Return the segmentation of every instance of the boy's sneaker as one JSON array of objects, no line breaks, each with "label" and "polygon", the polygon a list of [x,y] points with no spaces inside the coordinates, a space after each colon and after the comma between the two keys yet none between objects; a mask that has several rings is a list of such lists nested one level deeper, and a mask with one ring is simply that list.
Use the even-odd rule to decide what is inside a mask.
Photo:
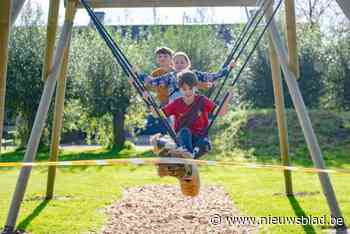
[{"label": "boy's sneaker", "polygon": [[[185,153],[180,153],[183,151],[176,150],[176,145],[172,140],[172,139],[166,136],[162,136],[161,134],[158,134],[151,137],[150,141],[153,146],[154,152],[160,157],[184,157],[182,156]],[[185,174],[184,164],[160,164],[158,165],[157,166],[157,171],[159,176],[161,177],[168,176],[172,176],[178,178],[182,178]]]},{"label": "boy's sneaker", "polygon": [[[197,165],[189,164],[160,164],[156,166],[159,177],[172,176],[178,178],[180,183],[181,190],[184,195],[194,197],[199,194],[200,184],[200,180]],[[171,139],[163,137],[159,134],[151,138],[151,142],[154,147],[154,151],[161,157],[193,159],[194,155],[189,152],[185,149],[181,147],[176,148],[173,143]]]},{"label": "boy's sneaker", "polygon": [[[176,177],[180,179],[184,176],[189,176],[192,174],[191,169],[191,165],[183,164],[160,164],[158,167],[158,174],[160,177],[167,176],[172,176]],[[185,150],[180,147],[181,148],[171,149],[165,148],[161,149],[159,153],[159,157],[180,158],[185,158],[192,159],[192,154]]]},{"label": "boy's sneaker", "polygon": [[[193,154],[188,151],[185,148],[181,147],[177,147],[179,148],[170,151],[172,157],[188,159],[192,159],[194,158]],[[184,167],[185,175],[185,176],[190,177],[192,174],[192,164],[183,164],[182,166]]]},{"label": "boy's sneaker", "polygon": [[193,159],[193,154],[186,150],[185,148],[181,147],[176,147],[178,148],[170,149],[169,150],[169,154],[171,154],[171,157],[177,158],[192,159]]}]

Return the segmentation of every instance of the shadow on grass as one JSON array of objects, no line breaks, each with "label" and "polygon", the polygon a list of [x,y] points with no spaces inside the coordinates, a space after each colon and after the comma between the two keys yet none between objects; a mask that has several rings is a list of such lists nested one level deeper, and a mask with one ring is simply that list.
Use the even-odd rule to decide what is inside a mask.
[{"label": "shadow on grass", "polygon": [[[306,213],[304,211],[301,207],[299,203],[295,197],[293,196],[287,196],[290,204],[292,207],[296,216],[300,218],[303,217],[307,217]],[[305,225],[302,225],[303,229],[304,229],[305,233],[310,234],[316,234],[316,232],[313,226],[309,224]]]},{"label": "shadow on grass", "polygon": [[33,210],[34,211],[30,214],[23,220],[18,224],[18,229],[21,230],[25,230],[28,226],[36,217],[40,215],[40,214],[45,208],[49,202],[49,200],[44,200]]}]

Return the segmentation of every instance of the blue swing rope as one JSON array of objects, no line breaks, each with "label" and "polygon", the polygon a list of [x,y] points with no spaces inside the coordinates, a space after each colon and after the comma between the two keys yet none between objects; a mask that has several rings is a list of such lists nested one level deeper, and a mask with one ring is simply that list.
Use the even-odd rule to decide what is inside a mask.
[{"label": "blue swing rope", "polygon": [[[261,7],[255,12],[254,16],[250,18],[250,22],[249,22],[244,26],[248,26],[242,30],[242,35],[233,48],[232,51],[225,62],[223,66],[223,67],[228,65],[230,61],[234,58],[234,56],[238,50],[246,36],[249,30],[252,26],[255,20],[259,17],[257,22],[255,22],[253,29],[248,36],[248,37],[241,48],[238,54],[234,60],[236,62],[237,62],[239,58],[243,53],[248,43],[251,39],[261,21],[267,10],[273,3],[273,1],[271,0],[268,0],[264,1]],[[212,102],[217,103],[220,94],[229,77],[230,73],[232,70],[232,68],[230,68],[223,81],[222,81],[217,93],[214,98]],[[259,13],[260,14],[263,9],[263,13],[259,16]],[[266,7],[265,5],[268,1],[268,5]]]},{"label": "blue swing rope", "polygon": [[86,0],[80,0],[83,6],[84,6],[93,22],[96,28],[100,35],[104,40],[111,51],[113,55],[127,76],[132,78],[134,82],[132,84],[148,107],[153,107],[158,117],[160,118],[161,122],[166,129],[168,133],[171,137],[176,143],[178,145],[177,139],[176,138],[176,134],[168,122],[164,117],[161,112],[158,108],[153,97],[149,94],[147,98],[143,97],[143,93],[148,93],[143,84],[139,76],[132,71],[132,67],[130,63],[127,58],[118,46],[98,19],[95,14],[85,1]]},{"label": "blue swing rope", "polygon": [[[267,23],[263,29],[253,47],[247,57],[243,65],[234,79],[230,84],[231,88],[236,84],[242,73],[244,69],[248,63],[253,53],[261,40],[263,36],[273,19],[282,3],[283,0],[279,0],[278,4],[277,5],[273,11]],[[218,108],[217,108],[215,113],[213,116],[213,117],[208,126],[204,132],[207,135],[210,129],[213,125],[217,117],[221,110],[229,95],[229,92],[226,92],[226,93]]]}]

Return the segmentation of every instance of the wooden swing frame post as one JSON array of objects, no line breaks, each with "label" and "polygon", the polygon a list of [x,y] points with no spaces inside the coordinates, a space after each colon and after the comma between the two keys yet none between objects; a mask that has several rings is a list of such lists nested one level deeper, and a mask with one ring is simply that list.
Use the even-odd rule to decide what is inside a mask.
[{"label": "wooden swing frame post", "polygon": [[[279,138],[280,152],[283,166],[290,166],[289,149],[288,136],[287,123],[285,114],[285,110],[284,95],[282,83],[280,66],[276,52],[272,43],[271,37],[268,35],[269,43],[269,54],[271,66],[271,71],[273,84],[274,96],[276,111],[276,116],[277,124],[279,132]],[[283,174],[284,174],[285,187],[286,195],[293,195],[292,175],[290,170],[284,170]],[[268,10],[270,15],[272,14],[273,8],[273,3]]]},{"label": "wooden swing frame post", "polygon": [[[58,78],[58,83],[56,89],[55,105],[54,114],[52,135],[51,139],[50,154],[49,161],[54,162],[58,160],[59,149],[60,137],[62,126],[64,107],[66,80],[67,70],[68,66],[69,56],[70,40],[67,46],[64,51],[62,64],[60,74]],[[47,188],[46,195],[46,199],[52,199],[54,192],[54,188],[56,173],[56,166],[50,166],[48,170]],[[64,17],[73,23],[76,10],[76,7],[67,7],[66,16]],[[72,4],[75,2],[70,2],[67,4]]]},{"label": "wooden swing frame post", "polygon": [[[33,162],[37,153],[39,143],[46,120],[50,104],[54,91],[57,79],[57,77],[61,74],[64,50],[68,47],[71,36],[73,24],[72,18],[67,17],[69,15],[67,12],[75,12],[76,6],[76,0],[69,0],[66,10],[66,17],[55,53],[54,65],[45,83],[44,89],[42,94],[32,130],[30,136],[24,158],[23,162]],[[5,226],[5,233],[12,233],[15,227],[19,212],[22,200],[23,200],[31,171],[31,167],[25,167],[21,169],[17,182],[8,214]]]},{"label": "wooden swing frame post", "polygon": [[9,40],[11,24],[11,0],[3,0],[0,4],[0,153],[1,155],[2,141],[3,132],[5,113],[5,104],[6,84],[7,72],[8,58],[8,54]]},{"label": "wooden swing frame post", "polygon": [[[269,27],[269,33],[275,50],[278,58],[279,59],[284,76],[290,94],[297,114],[298,119],[302,129],[306,143],[310,153],[313,162],[316,168],[321,169],[325,169],[325,165],[320,147],[312,126],[311,121],[309,116],[298,85],[296,78],[294,74],[289,68],[287,50],[278,32],[276,24],[274,18]],[[344,217],[343,217],[339,206],[336,197],[330,178],[328,174],[323,172],[318,173],[322,189],[327,201],[329,207],[331,212],[331,217],[343,218],[344,224],[345,222]],[[337,230],[341,230],[345,226],[339,226]],[[267,17],[271,16],[268,13]]]},{"label": "wooden swing frame post", "polygon": [[287,40],[288,56],[288,62],[290,70],[292,71],[297,79],[300,77],[299,64],[298,55],[297,40],[296,27],[295,6],[295,0],[286,0],[284,1],[285,5],[285,15]]},{"label": "wooden swing frame post", "polygon": [[[59,140],[61,130],[64,105],[65,85],[69,53],[69,48],[75,12],[77,7],[82,7],[76,0],[67,0],[65,20],[53,59],[53,49],[57,28],[58,4],[55,0],[51,0],[48,27],[48,34],[43,78],[46,81],[24,157],[24,162],[34,162],[40,139],[47,117],[49,107],[55,88],[56,82],[59,76],[56,94],[54,122],[50,155],[50,161],[57,161]],[[280,68],[281,67],[298,116],[311,157],[316,167],[323,170],[325,166],[321,152],[297,83],[296,78],[299,74],[296,44],[296,31],[294,7],[294,0],[287,0],[286,6],[287,32],[289,55],[280,37],[274,19],[269,26],[270,44],[270,56],[276,106],[276,110],[283,164],[289,167],[288,146],[288,137],[286,124]],[[226,3],[232,6],[244,5],[249,6],[255,5],[256,0],[238,0],[234,1],[224,0],[219,0],[215,2],[211,0],[199,1],[160,1],[154,0],[147,2],[140,0],[123,0],[119,1],[103,0],[91,0],[92,7],[121,7],[121,3],[128,7],[141,7],[140,5],[147,7],[159,7],[169,5],[174,6],[186,6],[190,4],[200,6],[215,6]],[[10,4],[11,0],[3,0],[0,5],[0,50],[0,79],[5,75],[7,62],[9,29],[15,20],[25,0],[13,0],[13,11],[11,16],[11,7],[5,4]],[[20,172],[6,221],[5,232],[12,233],[14,230],[31,171],[31,167],[23,167]],[[320,172],[319,177],[321,184],[333,217],[342,217],[328,173]],[[50,166],[46,199],[52,198],[54,186],[56,168]],[[286,192],[289,196],[293,193],[291,175],[285,171]],[[350,7],[346,0],[337,0],[346,15],[350,18]],[[5,93],[0,88],[0,95]],[[0,100],[0,109],[3,113]]]}]

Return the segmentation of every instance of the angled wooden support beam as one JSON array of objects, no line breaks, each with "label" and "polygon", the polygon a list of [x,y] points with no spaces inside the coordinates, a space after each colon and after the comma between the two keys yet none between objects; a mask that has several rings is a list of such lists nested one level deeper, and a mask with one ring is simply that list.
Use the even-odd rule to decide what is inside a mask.
[{"label": "angled wooden support beam", "polygon": [[[288,62],[288,58],[286,48],[282,41],[277,29],[274,19],[269,26],[269,31],[273,44],[281,65],[285,80],[289,90],[297,115],[300,124],[303,131],[304,137],[313,162],[316,168],[324,169],[325,165],[318,141],[315,134],[304,102],[294,73],[289,69]],[[331,212],[331,216],[341,218],[345,221],[338,204],[336,197],[330,178],[327,173],[319,173],[318,175],[320,180],[321,186]]]},{"label": "angled wooden support beam", "polygon": [[[57,79],[61,71],[61,67],[63,59],[63,54],[66,47],[67,49],[70,39],[74,20],[66,18],[62,30],[55,53],[54,64],[53,68],[45,84],[36,115],[34,123],[27,146],[23,162],[33,162],[37,153],[38,148],[43,129],[45,125],[50,104],[54,91]],[[31,171],[31,167],[27,167],[21,169],[17,182],[15,190],[10,207],[5,226],[5,233],[12,233],[15,227],[19,212],[21,203],[23,199]],[[72,4],[68,4],[67,11],[75,11],[75,2],[72,2]]]},{"label": "angled wooden support beam", "polygon": [[46,47],[43,68],[42,72],[43,80],[47,80],[47,78],[51,69],[52,69],[53,55],[55,43],[57,29],[60,1],[54,0],[50,0],[49,13],[48,15],[47,28]]},{"label": "angled wooden support beam", "polygon": [[285,13],[286,29],[287,37],[288,57],[288,61],[290,70],[294,73],[295,77],[298,79],[300,75],[299,66],[298,54],[297,43],[296,27],[295,6],[295,0],[286,0],[284,1],[285,5]]},{"label": "angled wooden support beam", "polygon": [[10,19],[11,9],[11,0],[2,0],[0,3],[0,154],[1,152],[1,141],[3,134],[3,128],[5,112],[5,104],[6,84],[7,73],[8,57],[8,53],[9,39],[11,23]]}]

